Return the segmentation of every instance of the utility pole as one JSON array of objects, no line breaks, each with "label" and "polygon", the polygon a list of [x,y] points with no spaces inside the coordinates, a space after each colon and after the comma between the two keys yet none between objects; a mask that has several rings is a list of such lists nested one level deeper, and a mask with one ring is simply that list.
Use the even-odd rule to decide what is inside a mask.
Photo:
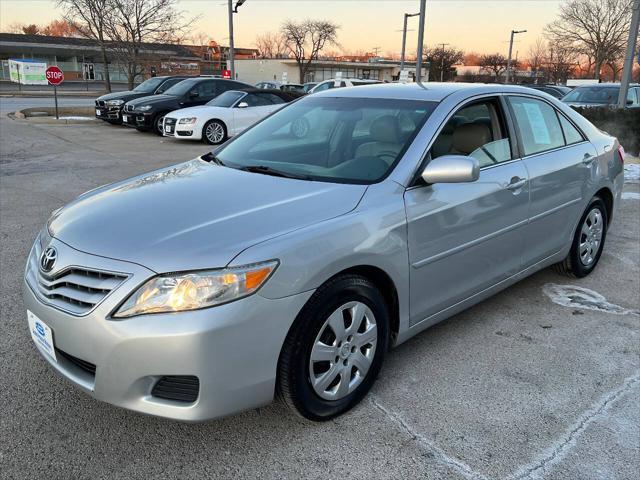
[{"label": "utility pole", "polygon": [[621,81],[621,86],[619,94],[618,104],[619,108],[624,108],[626,105],[627,94],[632,75],[634,57],[637,38],[640,27],[640,0],[635,0],[632,9],[632,15],[627,48]]},{"label": "utility pole", "polygon": [[233,14],[238,12],[238,8],[247,0],[238,0],[233,8],[233,0],[228,0],[228,12],[229,34],[229,61],[231,73],[231,78],[235,80],[236,76],[235,67],[235,51],[234,44],[233,21]]},{"label": "utility pole", "polygon": [[445,50],[445,46],[449,45],[451,44],[445,43],[441,43],[442,47],[441,66],[440,78],[440,82],[443,82],[444,80],[444,60]]},{"label": "utility pole", "polygon": [[510,78],[512,58],[512,51],[514,39],[514,36],[517,34],[527,32],[527,30],[512,30],[511,32],[508,59],[505,84],[506,83],[510,83]]},{"label": "utility pole", "polygon": [[416,69],[416,82],[421,84],[422,68],[423,46],[424,38],[425,18],[426,4],[426,0],[420,0],[419,28],[418,33],[418,37]]},{"label": "utility pole", "polygon": [[418,16],[421,14],[419,13],[411,14],[405,13],[404,16],[404,21],[403,34],[401,54],[401,58],[400,71],[404,71],[405,55],[406,44],[407,26],[408,18],[411,17]]},{"label": "utility pole", "polygon": [[381,49],[381,47],[372,47],[373,52],[376,58],[378,57],[378,54]]}]

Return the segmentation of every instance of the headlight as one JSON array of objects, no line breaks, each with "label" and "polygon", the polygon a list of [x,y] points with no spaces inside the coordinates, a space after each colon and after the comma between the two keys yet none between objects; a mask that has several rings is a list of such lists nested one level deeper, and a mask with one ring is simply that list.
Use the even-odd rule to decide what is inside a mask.
[{"label": "headlight", "polygon": [[119,106],[123,104],[125,102],[122,100],[108,100],[107,102],[106,100],[106,105],[111,106]]},{"label": "headlight", "polygon": [[187,118],[182,118],[177,122],[180,124],[195,124],[197,120],[197,118],[195,117],[191,117]]},{"label": "headlight", "polygon": [[266,281],[277,267],[278,262],[274,260],[263,263],[219,270],[188,272],[154,277],[137,289],[113,315],[117,318],[122,318],[151,313],[160,313],[186,311],[209,307],[233,301],[255,293]]},{"label": "headlight", "polygon": [[139,110],[142,111],[147,111],[151,109],[152,108],[151,105],[146,105],[139,107]]}]

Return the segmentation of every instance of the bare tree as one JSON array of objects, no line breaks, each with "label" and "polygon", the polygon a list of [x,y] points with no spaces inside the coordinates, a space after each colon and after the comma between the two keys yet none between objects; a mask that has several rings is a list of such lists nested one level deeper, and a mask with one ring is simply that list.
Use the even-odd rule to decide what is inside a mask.
[{"label": "bare tree", "polygon": [[107,20],[113,13],[113,6],[111,0],[58,0],[57,5],[63,9],[63,17],[66,22],[73,26],[81,36],[94,40],[98,43],[101,53],[104,72],[105,87],[107,92],[111,92],[111,86],[109,66],[109,59],[107,53],[107,35],[106,28]]},{"label": "bare tree", "polygon": [[337,38],[337,31],[339,26],[329,21],[323,20],[314,20],[308,19],[298,23],[290,20],[282,24],[282,34],[286,41],[287,47],[295,59],[299,69],[300,82],[304,82],[306,75],[310,68],[312,61],[317,59],[319,54],[327,44],[338,45]]},{"label": "bare tree", "polygon": [[548,78],[551,83],[565,83],[571,74],[580,66],[578,61],[579,53],[576,52],[572,44],[568,44],[557,39],[549,41],[547,54],[545,60],[545,67]]},{"label": "bare tree", "polygon": [[531,69],[534,74],[534,78],[538,79],[538,74],[544,64],[545,60],[547,56],[547,43],[543,37],[538,37],[533,45],[531,45],[528,51],[528,62]]},{"label": "bare tree", "polygon": [[7,33],[18,34],[23,34],[23,28],[26,24],[19,22],[13,22],[5,27],[4,31]]},{"label": "bare tree", "polygon": [[442,46],[430,48],[425,46],[423,50],[430,64],[430,78],[434,81],[439,81],[442,73],[442,78],[446,81],[453,77],[454,70],[452,66],[463,63],[465,56],[463,51],[452,47],[442,48]]},{"label": "bare tree", "polygon": [[210,37],[206,34],[202,32],[198,32],[190,37],[190,40],[194,46],[195,45],[199,47],[199,54],[201,58],[205,59],[208,45],[209,45]]},{"label": "bare tree", "polygon": [[146,71],[143,61],[142,48],[144,43],[171,43],[180,38],[184,38],[184,33],[187,29],[196,19],[185,20],[181,11],[176,8],[178,0],[108,0],[113,8],[113,14],[106,17],[106,29],[113,42],[113,54],[125,65],[129,89],[133,88],[136,77]]},{"label": "bare tree", "polygon": [[623,53],[631,16],[631,0],[567,0],[561,5],[559,18],[546,27],[547,36],[551,39],[573,47],[576,51],[588,56],[592,59],[594,67],[594,75],[596,79],[600,79],[600,71],[605,62],[620,58]]},{"label": "bare tree", "polygon": [[29,24],[22,27],[22,33],[26,35],[36,35],[40,33],[40,27],[35,24]]},{"label": "bare tree", "polygon": [[79,36],[79,32],[74,25],[63,19],[61,20],[53,20],[47,25],[42,28],[40,33],[44,35],[67,37],[75,37]]},{"label": "bare tree", "polygon": [[[479,61],[479,66],[482,67],[481,69],[491,73],[495,76],[497,82],[502,73],[506,71],[508,61],[506,57],[500,53],[491,54],[481,55]],[[512,61],[513,68],[515,68],[514,62]]]},{"label": "bare tree", "polygon": [[277,32],[269,32],[257,36],[255,42],[256,48],[260,51],[260,55],[264,58],[286,58],[288,55],[287,43],[283,35]]}]

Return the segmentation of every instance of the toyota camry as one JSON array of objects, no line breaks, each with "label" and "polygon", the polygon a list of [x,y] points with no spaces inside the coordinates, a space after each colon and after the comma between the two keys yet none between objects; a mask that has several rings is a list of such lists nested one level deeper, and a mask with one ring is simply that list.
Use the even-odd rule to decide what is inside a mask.
[{"label": "toyota camry", "polygon": [[584,278],[597,266],[623,187],[623,163],[619,143],[552,96],[520,86],[448,84],[373,85],[329,90],[293,102],[206,155],[87,192],[51,215],[34,242],[25,267],[24,296],[30,333],[41,356],[62,376],[95,398],[131,410],[187,421],[210,419],[265,405],[278,397],[300,415],[312,420],[327,420],[352,408],[367,394],[381,368],[388,349],[539,270],[553,265],[559,273]]}]

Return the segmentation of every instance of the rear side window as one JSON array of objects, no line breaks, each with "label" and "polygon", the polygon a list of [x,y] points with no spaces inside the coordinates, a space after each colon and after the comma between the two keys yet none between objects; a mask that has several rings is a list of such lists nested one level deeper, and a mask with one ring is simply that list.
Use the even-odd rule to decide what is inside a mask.
[{"label": "rear side window", "polygon": [[510,97],[509,100],[511,106],[516,120],[516,126],[521,138],[525,155],[530,155],[561,147],[565,145],[562,129],[557,115],[554,108],[545,102],[534,99],[522,97]]},{"label": "rear side window", "polygon": [[583,137],[581,134],[563,115],[559,114],[558,116],[565,136],[566,144],[569,145],[581,142],[585,139]]}]

